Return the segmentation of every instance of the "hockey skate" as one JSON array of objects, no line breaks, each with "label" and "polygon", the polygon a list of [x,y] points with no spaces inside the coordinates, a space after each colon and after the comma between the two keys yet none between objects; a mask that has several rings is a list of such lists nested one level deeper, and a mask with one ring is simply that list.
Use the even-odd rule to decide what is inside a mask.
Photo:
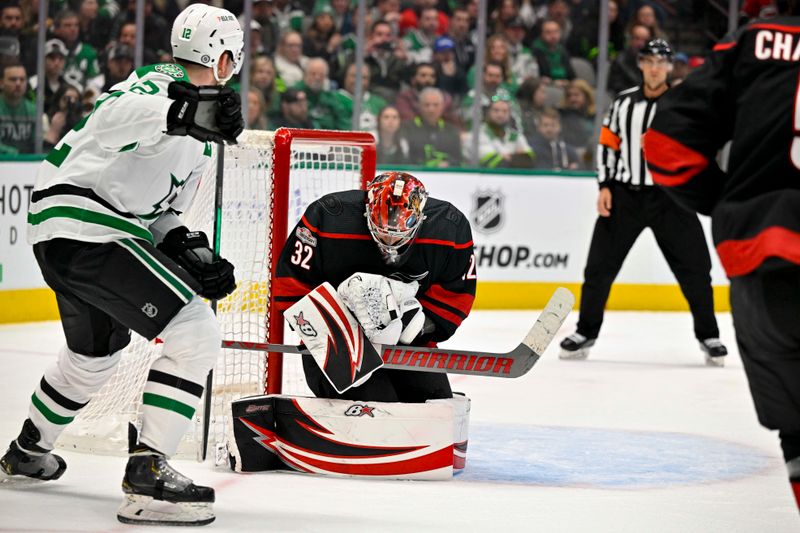
[{"label": "hockey skate", "polygon": [[38,480],[45,481],[59,479],[66,469],[66,464],[63,458],[40,447],[36,444],[40,439],[39,431],[30,419],[26,419],[21,432],[17,439],[11,442],[7,451],[0,460],[0,483],[30,480]]},{"label": "hockey skate", "polygon": [[132,455],[127,464],[122,486],[125,497],[117,516],[119,521],[127,524],[191,526],[205,525],[215,521],[212,505],[215,500],[214,488],[195,485],[192,480],[181,474],[171,467],[163,456],[155,454]]},{"label": "hockey skate", "polygon": [[561,350],[559,358],[563,360],[583,360],[587,358],[590,349],[595,343],[595,339],[590,339],[578,333],[575,333],[565,338],[560,344]]},{"label": "hockey skate", "polygon": [[728,353],[727,349],[718,338],[709,338],[700,341],[700,346],[705,354],[705,365],[713,367],[724,367],[725,361],[725,357]]}]

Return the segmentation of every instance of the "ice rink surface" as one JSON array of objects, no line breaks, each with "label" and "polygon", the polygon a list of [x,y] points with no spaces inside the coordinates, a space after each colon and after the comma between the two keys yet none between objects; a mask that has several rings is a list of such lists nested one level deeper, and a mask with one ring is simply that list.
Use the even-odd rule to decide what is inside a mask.
[{"label": "ice rink surface", "polygon": [[[216,521],[204,531],[338,531],[347,533],[397,531],[686,532],[800,532],[800,518],[791,496],[776,436],[758,425],[735,344],[730,314],[718,314],[722,339],[732,352],[725,368],[705,368],[688,313],[637,313],[609,312],[599,340],[587,361],[559,361],[557,341],[574,330],[576,315],[570,316],[550,349],[528,375],[516,380],[453,377],[453,387],[473,398],[467,469],[450,482],[426,482],[335,479],[285,473],[240,475],[206,464],[175,460],[176,468],[217,490]],[[115,519],[125,459],[63,452],[69,468],[59,481],[22,488],[0,487],[0,531],[33,532],[162,531],[166,529],[120,525]],[[2,365],[0,446],[15,438],[37,381],[63,341],[58,322],[0,326],[0,361]],[[506,350],[519,343],[538,312],[474,312],[448,345],[466,349]]]}]

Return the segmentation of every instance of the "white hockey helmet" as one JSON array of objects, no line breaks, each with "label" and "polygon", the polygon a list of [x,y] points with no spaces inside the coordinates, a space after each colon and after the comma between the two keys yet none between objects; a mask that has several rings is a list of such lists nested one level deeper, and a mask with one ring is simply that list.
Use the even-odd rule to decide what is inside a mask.
[{"label": "white hockey helmet", "polygon": [[244,34],[237,19],[230,11],[204,4],[191,4],[175,18],[172,30],[171,41],[174,58],[188,61],[212,68],[215,79],[219,82],[226,82],[230,77],[224,80],[219,80],[216,66],[220,58],[226,51],[231,53],[234,67],[232,75],[238,74],[242,67],[243,61]]}]

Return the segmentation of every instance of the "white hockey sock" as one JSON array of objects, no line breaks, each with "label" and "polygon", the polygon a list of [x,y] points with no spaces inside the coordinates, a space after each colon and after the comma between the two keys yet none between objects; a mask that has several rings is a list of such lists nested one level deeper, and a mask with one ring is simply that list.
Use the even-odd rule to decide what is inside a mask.
[{"label": "white hockey sock", "polygon": [[29,411],[29,417],[40,432],[41,438],[37,445],[46,450],[53,449],[55,441],[61,433],[90,399],[114,373],[121,356],[121,351],[106,357],[91,357],[75,353],[65,345],[60,351],[57,361],[46,369],[44,375],[32,396]]},{"label": "white hockey sock", "polygon": [[190,424],[201,398],[207,374],[215,362],[219,352],[221,341],[216,317],[206,303],[195,296],[172,320],[159,336],[164,342],[163,355],[152,364],[144,390],[142,413],[142,425],[139,441],[169,456],[176,452],[181,439]]}]

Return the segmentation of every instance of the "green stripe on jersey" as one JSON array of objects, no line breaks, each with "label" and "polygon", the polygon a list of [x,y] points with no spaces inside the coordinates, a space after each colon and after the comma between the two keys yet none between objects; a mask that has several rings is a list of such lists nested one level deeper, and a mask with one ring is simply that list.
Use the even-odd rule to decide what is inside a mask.
[{"label": "green stripe on jersey", "polygon": [[35,393],[34,393],[31,398],[32,403],[49,422],[59,425],[65,425],[73,421],[74,417],[65,417],[57,414],[51,410],[39,399]]},{"label": "green stripe on jersey", "polygon": [[94,106],[93,111],[99,108],[100,105],[114,98],[117,98],[123,95],[125,93],[122,91],[116,91],[112,93],[111,93],[106,97],[97,101]]},{"label": "green stripe on jersey", "polygon": [[68,218],[88,223],[110,227],[127,233],[137,238],[145,240],[152,243],[153,239],[152,234],[147,230],[139,226],[134,224],[109,215],[75,207],[63,206],[57,206],[44,209],[38,213],[28,213],[27,222],[33,225],[37,225],[51,218]]},{"label": "green stripe on jersey", "polygon": [[194,295],[193,291],[181,280],[170,271],[163,266],[160,262],[134,241],[127,239],[123,239],[119,242],[136,254],[166,282],[174,288],[184,297],[186,302],[192,299]]},{"label": "green stripe on jersey", "polygon": [[71,146],[65,143],[63,143],[61,147],[52,149],[46,157],[46,161],[52,164],[57,167],[60,167],[69,154],[71,150]]},{"label": "green stripe on jersey", "polygon": [[173,411],[189,419],[191,419],[195,412],[195,408],[176,400],[159,395],[145,392],[143,395],[143,404],[161,408],[167,410]]}]

